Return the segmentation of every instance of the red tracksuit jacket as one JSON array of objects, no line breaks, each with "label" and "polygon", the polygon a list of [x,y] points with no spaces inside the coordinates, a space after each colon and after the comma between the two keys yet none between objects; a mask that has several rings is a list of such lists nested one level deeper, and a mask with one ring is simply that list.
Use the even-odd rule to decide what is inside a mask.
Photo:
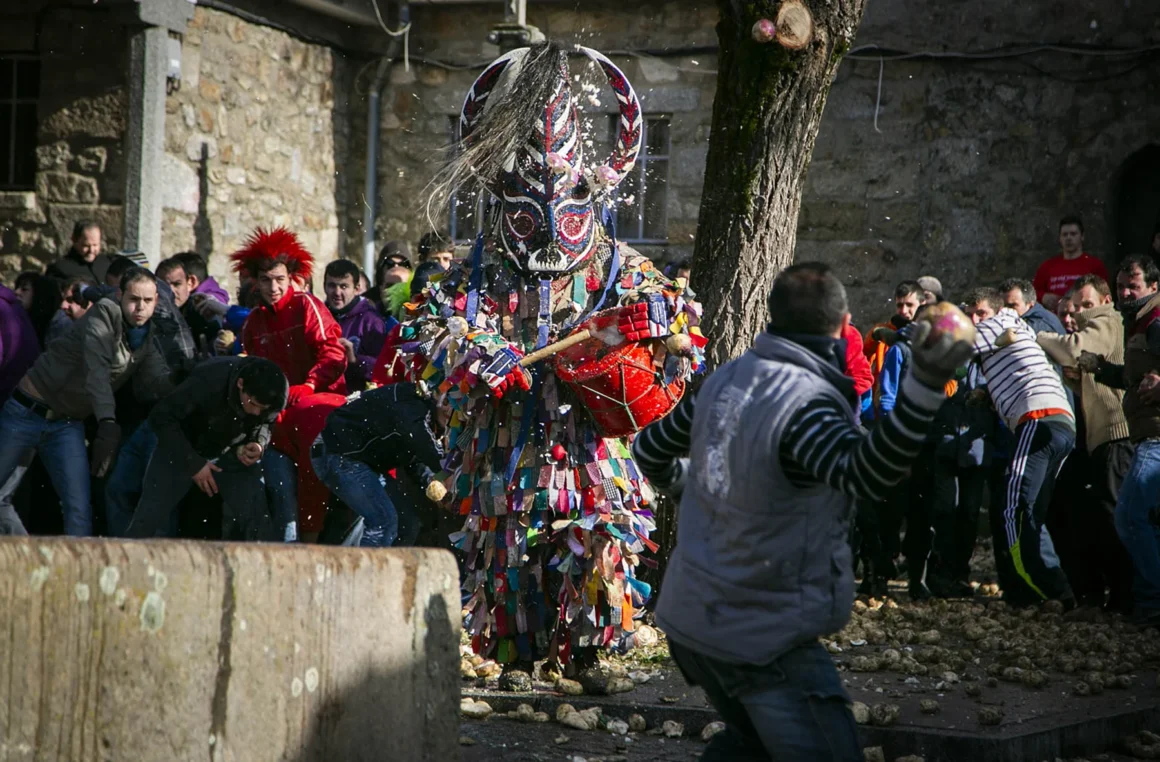
[{"label": "red tracksuit jacket", "polygon": [[292,287],[274,307],[263,305],[252,310],[242,328],[242,346],[245,353],[270,359],[284,371],[290,385],[313,384],[315,392],[346,394],[344,375],[347,363],[345,351],[340,343],[341,329],[322,302],[315,297]]}]

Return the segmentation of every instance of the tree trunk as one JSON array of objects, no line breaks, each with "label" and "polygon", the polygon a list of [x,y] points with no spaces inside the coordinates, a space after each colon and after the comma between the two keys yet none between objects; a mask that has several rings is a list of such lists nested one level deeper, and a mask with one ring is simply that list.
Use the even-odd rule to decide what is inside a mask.
[{"label": "tree trunk", "polygon": [[[705,334],[709,337],[708,358],[712,368],[743,354],[767,320],[766,299],[776,274],[792,262],[803,179],[810,160],[828,91],[844,53],[848,50],[860,23],[865,0],[758,0],[720,0],[718,80],[693,265],[699,294],[703,295]],[[812,39],[804,36],[812,15]],[[777,22],[754,28],[763,19]],[[809,39],[802,49],[790,49]]]}]

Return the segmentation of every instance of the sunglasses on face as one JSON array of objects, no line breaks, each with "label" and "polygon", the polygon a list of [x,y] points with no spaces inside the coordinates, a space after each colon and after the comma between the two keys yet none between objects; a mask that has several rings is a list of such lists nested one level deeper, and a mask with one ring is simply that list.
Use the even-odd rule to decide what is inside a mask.
[{"label": "sunglasses on face", "polygon": [[411,268],[410,262],[401,258],[389,258],[384,261],[384,267],[403,267],[409,269]]}]

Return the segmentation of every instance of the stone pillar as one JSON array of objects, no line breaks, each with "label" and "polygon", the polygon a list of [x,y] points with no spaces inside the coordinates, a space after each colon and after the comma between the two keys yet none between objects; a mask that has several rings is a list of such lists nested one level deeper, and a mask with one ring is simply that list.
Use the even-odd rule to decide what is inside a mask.
[{"label": "stone pillar", "polygon": [[363,760],[441,762],[458,758],[460,605],[458,569],[449,551],[432,549],[372,549],[203,542],[84,540],[0,537],[0,760],[114,760],[122,762],[356,762]]},{"label": "stone pillar", "polygon": [[124,214],[124,247],[130,251],[139,250],[146,255],[151,266],[156,266],[160,260],[162,210],[159,184],[165,136],[165,102],[166,96],[168,31],[165,27],[148,26],[135,30],[130,41],[129,90],[129,114],[124,146],[126,162],[126,184]]}]

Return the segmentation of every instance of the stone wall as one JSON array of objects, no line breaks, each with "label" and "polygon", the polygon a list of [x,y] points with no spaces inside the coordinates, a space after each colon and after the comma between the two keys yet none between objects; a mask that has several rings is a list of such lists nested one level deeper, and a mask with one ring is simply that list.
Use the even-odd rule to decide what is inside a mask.
[{"label": "stone wall", "polygon": [[[483,67],[500,54],[496,46],[486,43],[486,30],[503,17],[500,9],[471,6],[448,8],[413,7],[413,55],[471,66],[459,71],[432,65],[413,64],[410,73],[396,64],[382,96],[380,182],[380,212],[375,229],[378,246],[391,239],[406,240],[413,246],[430,227],[425,211],[427,187],[450,141],[451,118],[458,115],[465,94]],[[610,56],[623,69],[640,96],[646,117],[664,115],[671,119],[671,152],[667,206],[668,246],[640,246],[649,255],[664,261],[690,256],[698,209],[715,84],[713,55],[691,54],[672,57]],[[585,44],[601,50],[715,46],[715,9],[708,3],[671,2],[645,14],[632,4],[586,3],[581,10],[529,4],[529,21],[553,39]],[[357,258],[361,234],[362,209],[352,206],[348,255]],[[599,108],[589,107],[585,118],[611,112],[613,97],[606,88]],[[362,131],[366,116],[355,114],[356,131]],[[438,223],[445,224],[447,210],[439,210]],[[603,125],[597,123],[594,132],[603,131]]]},{"label": "stone wall", "polygon": [[34,5],[0,21],[0,50],[34,50],[38,16],[40,20],[41,71],[36,181],[34,191],[11,191],[0,193],[0,228],[8,227],[0,257],[0,281],[8,282],[21,270],[38,268],[58,257],[68,247],[73,224],[80,219],[94,219],[102,225],[109,247],[120,246],[124,181],[121,146],[126,124],[127,106],[124,63],[129,42],[123,26],[99,23],[103,14],[84,9],[50,7],[39,12]]},{"label": "stone wall", "polygon": [[[1131,249],[1140,251],[1144,241],[1120,240],[1116,203],[1120,170],[1132,154],[1160,139],[1160,68],[1155,57],[1127,74],[1118,72],[1141,63],[1043,54],[1019,59],[968,62],[958,59],[885,63],[878,100],[879,64],[874,60],[845,60],[831,92],[808,175],[799,226],[797,260],[821,259],[833,264],[849,286],[856,317],[868,323],[883,316],[897,281],[923,274],[937,274],[952,297],[975,285],[993,284],[1008,276],[1031,276],[1041,259],[1057,253],[1057,222],[1062,215],[1077,210],[1085,218],[1088,250],[1112,264]],[[1160,39],[1160,19],[1140,4],[1103,4],[1098,13],[1062,1],[1031,5],[990,2],[966,5],[895,0],[870,2],[857,42],[908,51],[985,50],[1025,39],[1014,30],[1036,29],[1035,39],[1129,48]]]},{"label": "stone wall", "polygon": [[224,13],[199,7],[188,27],[183,46],[182,87],[167,99],[163,234],[163,255],[192,249],[208,257],[211,275],[230,282],[228,257],[257,226],[287,226],[296,231],[321,266],[337,257],[345,203],[348,132],[347,88],[348,66],[342,55],[329,47],[309,44],[280,31],[247,22]]},{"label": "stone wall", "polygon": [[[1130,155],[1160,138],[1160,95],[1156,59],[1135,69],[1096,58],[1046,54],[1014,61],[916,60],[885,64],[878,102],[878,60],[846,60],[832,89],[803,196],[797,260],[822,259],[834,265],[847,283],[856,318],[866,323],[881,316],[897,280],[936,273],[950,292],[1013,275],[1030,275],[1040,259],[1055,253],[1058,217],[1075,209],[1085,215],[1089,250],[1114,262],[1120,255],[1115,203],[1119,172]],[[648,14],[622,3],[589,2],[581,10],[530,6],[528,20],[551,37],[591,45],[603,51],[649,50],[659,57],[614,56],[637,88],[648,112],[673,115],[667,246],[646,249],[655,258],[672,261],[689,253],[695,230],[715,84],[713,55],[698,49],[717,45],[712,4],[684,0],[651,6]],[[419,204],[449,135],[448,124],[476,73],[499,52],[483,41],[499,9],[415,7],[412,49],[429,58],[472,65],[466,72],[418,66],[410,75],[396,68],[384,96],[381,202],[376,239],[404,238],[413,244],[428,226]],[[857,43],[909,51],[979,51],[1025,40],[1022,30],[1036,29],[1035,39],[1132,48],[1160,38],[1160,20],[1142,4],[1111,4],[1095,12],[1061,0],[1015,7],[997,0],[965,5],[904,0],[876,0],[869,4]],[[1075,81],[1105,74],[1107,79]]]}]

